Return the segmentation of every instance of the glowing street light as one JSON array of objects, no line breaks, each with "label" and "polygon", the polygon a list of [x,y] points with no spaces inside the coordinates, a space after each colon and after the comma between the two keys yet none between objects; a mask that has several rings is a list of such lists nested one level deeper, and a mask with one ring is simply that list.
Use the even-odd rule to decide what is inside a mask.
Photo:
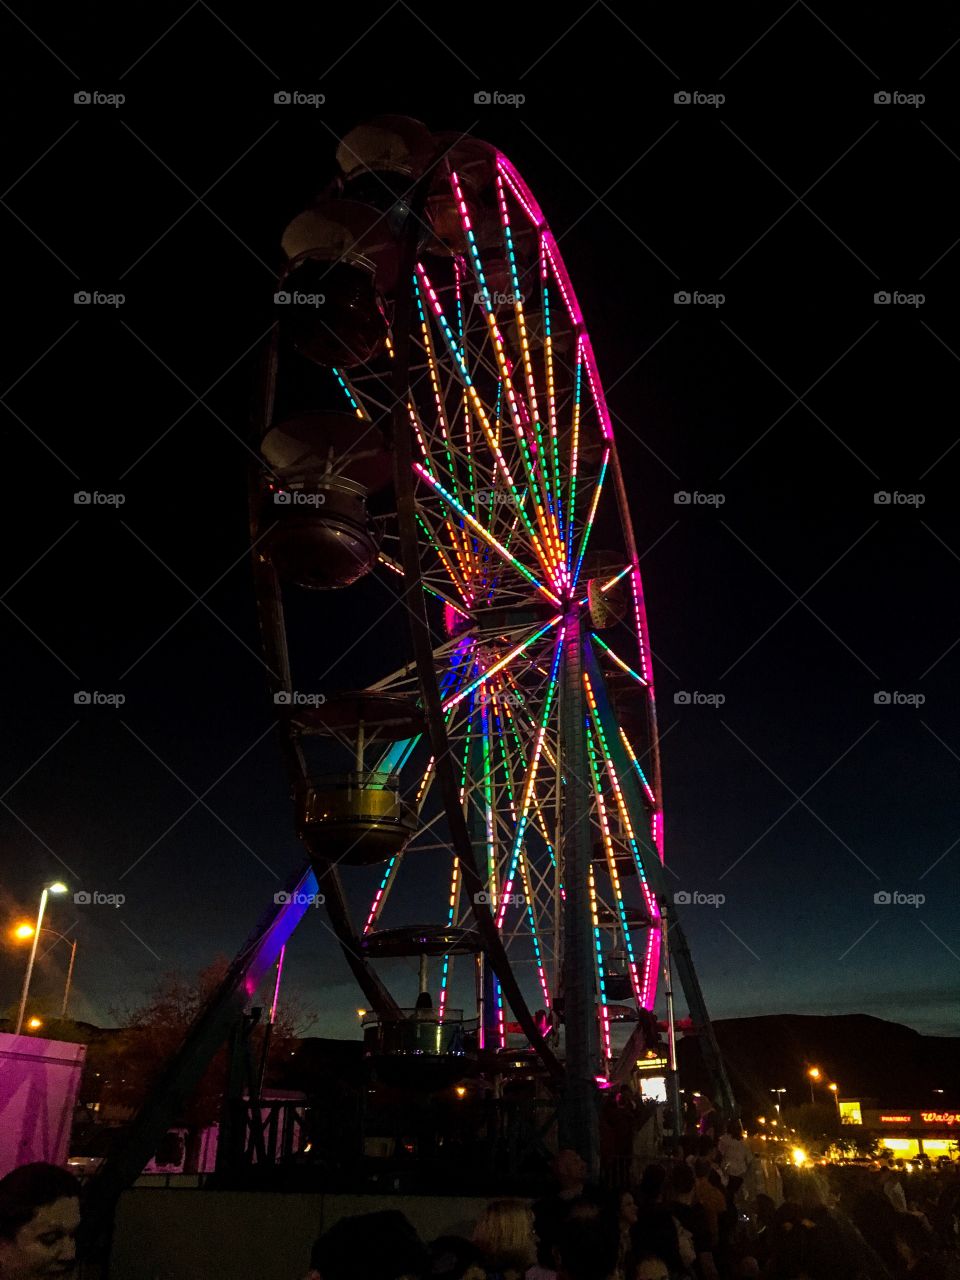
[{"label": "glowing street light", "polygon": [[[43,926],[40,931],[52,934],[59,940],[65,941],[71,950],[66,978],[60,1015],[61,1019],[65,1019],[71,990],[77,950],[77,940],[70,938],[56,930]],[[15,941],[25,941],[33,938],[37,931],[34,924],[25,921],[16,925],[11,931],[11,935]]]},{"label": "glowing street light", "polygon": [[63,894],[68,892],[67,886],[58,880],[44,886],[41,894],[37,918],[23,986],[15,1032],[18,1036],[22,1031],[30,984],[44,915],[49,894]]},{"label": "glowing street light", "polygon": [[813,1087],[814,1082],[821,1079],[821,1072],[819,1067],[813,1066],[808,1069],[807,1073],[810,1084],[810,1091],[811,1105],[815,1102]]},{"label": "glowing street light", "polygon": [[28,1030],[37,1030],[42,1027],[43,1023],[39,1017],[33,1016],[28,1020],[27,1024]]}]

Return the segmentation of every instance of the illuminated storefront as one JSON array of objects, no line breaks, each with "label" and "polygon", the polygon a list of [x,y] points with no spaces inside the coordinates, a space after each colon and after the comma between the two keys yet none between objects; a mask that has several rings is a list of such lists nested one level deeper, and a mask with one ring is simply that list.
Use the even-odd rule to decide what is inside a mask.
[{"label": "illuminated storefront", "polygon": [[887,1150],[893,1158],[910,1159],[922,1154],[933,1160],[945,1155],[956,1160],[960,1154],[960,1112],[936,1110],[879,1109],[863,1108],[857,1100],[840,1100],[838,1104],[842,1125],[856,1127],[877,1136],[881,1146]]}]

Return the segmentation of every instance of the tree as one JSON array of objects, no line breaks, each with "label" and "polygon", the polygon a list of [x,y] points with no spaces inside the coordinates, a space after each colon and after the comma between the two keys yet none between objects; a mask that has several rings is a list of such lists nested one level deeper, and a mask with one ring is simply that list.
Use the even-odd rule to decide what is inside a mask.
[{"label": "tree", "polygon": [[[103,1051],[101,1100],[104,1106],[121,1108],[131,1115],[147,1097],[170,1058],[181,1045],[193,1021],[223,979],[230,963],[221,955],[192,979],[177,970],[161,975],[144,1004],[134,1009],[110,1010],[120,1024],[120,1032]],[[218,1120],[227,1076],[227,1050],[225,1046],[216,1053],[176,1122],[187,1129],[187,1170],[192,1172],[202,1130]],[[290,1054],[290,1044],[302,1034],[308,1021],[289,999],[285,1001],[274,1025],[270,1042],[268,1070]],[[255,1063],[259,1061],[264,1039],[264,1018],[250,1040]]]},{"label": "tree", "polygon": [[795,1130],[798,1136],[809,1142],[827,1141],[839,1136],[841,1128],[835,1103],[804,1104],[794,1107],[784,1107],[782,1115],[783,1124],[789,1129]]}]

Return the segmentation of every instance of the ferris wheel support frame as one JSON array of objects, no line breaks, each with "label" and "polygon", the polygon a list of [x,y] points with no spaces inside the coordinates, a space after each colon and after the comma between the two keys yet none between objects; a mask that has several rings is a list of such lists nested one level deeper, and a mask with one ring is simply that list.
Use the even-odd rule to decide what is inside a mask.
[{"label": "ferris wheel support frame", "polygon": [[562,967],[566,1078],[561,1116],[561,1144],[578,1150],[587,1165],[589,1176],[596,1177],[599,1161],[599,1133],[595,1076],[600,1066],[594,950],[591,926],[590,883],[592,844],[590,820],[591,807],[590,766],[586,742],[583,689],[583,629],[579,605],[575,600],[563,624],[565,628],[560,712],[564,745],[562,765],[565,776],[562,811],[564,887],[564,946]]}]

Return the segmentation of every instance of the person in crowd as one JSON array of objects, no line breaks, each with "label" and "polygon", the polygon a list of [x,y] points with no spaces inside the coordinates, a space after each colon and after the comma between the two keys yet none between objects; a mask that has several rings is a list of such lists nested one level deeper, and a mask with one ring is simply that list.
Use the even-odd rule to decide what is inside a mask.
[{"label": "person in crowd", "polygon": [[731,1274],[734,1280],[753,1280],[760,1277],[761,1273],[758,1259],[752,1254],[744,1254],[734,1265]]},{"label": "person in crowd", "polygon": [[647,1254],[637,1260],[635,1275],[635,1280],[670,1280],[670,1275],[666,1260],[654,1254]]},{"label": "person in crowd", "polygon": [[703,1097],[700,1102],[700,1116],[698,1128],[701,1135],[716,1138],[719,1130],[720,1122],[720,1114],[714,1102],[709,1097]]},{"label": "person in crowd", "polygon": [[618,1211],[617,1218],[619,1247],[615,1275],[618,1280],[633,1280],[633,1242],[632,1233],[638,1218],[638,1210],[632,1192],[623,1190],[618,1197],[617,1203]]},{"label": "person in crowd", "polygon": [[908,1208],[903,1187],[892,1164],[881,1167],[879,1178],[881,1190],[889,1202],[898,1213],[906,1213]]},{"label": "person in crowd", "polygon": [[937,1254],[936,1238],[923,1217],[906,1213],[897,1218],[894,1233],[896,1252],[898,1257],[900,1273],[914,1280],[944,1280],[946,1273],[944,1262]]},{"label": "person in crowd", "polygon": [[733,1120],[728,1123],[726,1132],[718,1139],[717,1146],[722,1173],[726,1179],[726,1189],[728,1201],[731,1206],[735,1204],[737,1195],[742,1186],[753,1157],[743,1137],[743,1131],[739,1121]]},{"label": "person in crowd", "polygon": [[419,1280],[430,1268],[430,1256],[428,1250],[407,1218],[401,1212],[391,1210],[351,1216],[341,1219],[313,1244],[307,1280]]},{"label": "person in crowd", "polygon": [[667,1207],[676,1226],[680,1259],[683,1269],[680,1274],[695,1275],[705,1280],[713,1280],[718,1274],[712,1246],[708,1219],[705,1209],[696,1201],[696,1182],[693,1170],[683,1162],[674,1166],[670,1175]]},{"label": "person in crowd", "polygon": [[419,993],[415,1003],[414,1016],[417,1021],[424,1022],[438,1022],[438,1015],[434,1008],[431,995],[427,989]]},{"label": "person in crowd", "polygon": [[617,1240],[616,1223],[611,1215],[600,1212],[589,1216],[572,1216],[564,1225],[557,1243],[558,1280],[608,1280],[615,1270],[617,1257]]},{"label": "person in crowd", "polygon": [[486,1274],[481,1253],[475,1244],[461,1236],[440,1236],[429,1244],[430,1265],[426,1280],[485,1280]]},{"label": "person in crowd", "polygon": [[609,1089],[600,1110],[599,1123],[601,1166],[604,1186],[609,1190],[619,1191],[628,1183],[633,1147],[633,1138],[636,1118],[631,1093],[624,1086],[615,1091]]},{"label": "person in crowd", "polygon": [[528,1270],[537,1260],[536,1237],[534,1227],[534,1214],[527,1202],[517,1199],[503,1199],[491,1203],[478,1220],[473,1233],[473,1242],[479,1249],[489,1280],[522,1280]]},{"label": "person in crowd", "polygon": [[0,1179],[0,1280],[34,1280],[38,1278],[67,1276],[74,1272],[76,1264],[76,1238],[80,1223],[80,1183],[70,1173],[52,1164],[39,1162],[21,1166]]},{"label": "person in crowd", "polygon": [[599,1199],[599,1191],[587,1182],[587,1165],[576,1151],[567,1148],[560,1150],[553,1164],[553,1171],[556,1184],[555,1191],[536,1202],[534,1206],[534,1218],[537,1241],[537,1261],[542,1268],[556,1269],[555,1249],[559,1234],[574,1205],[584,1202],[596,1203]]},{"label": "person in crowd", "polygon": [[706,1160],[698,1158],[695,1162],[693,1168],[695,1180],[695,1201],[704,1208],[709,1228],[711,1249],[715,1251],[720,1244],[720,1219],[727,1207],[727,1202],[722,1190],[710,1181],[711,1166]]},{"label": "person in crowd", "polygon": [[656,1163],[647,1166],[642,1175],[636,1192],[637,1222],[632,1231],[634,1256],[638,1258],[643,1256],[654,1255],[665,1259],[672,1270],[679,1265],[678,1238],[676,1225],[664,1201],[664,1195],[667,1173],[663,1165]]}]

